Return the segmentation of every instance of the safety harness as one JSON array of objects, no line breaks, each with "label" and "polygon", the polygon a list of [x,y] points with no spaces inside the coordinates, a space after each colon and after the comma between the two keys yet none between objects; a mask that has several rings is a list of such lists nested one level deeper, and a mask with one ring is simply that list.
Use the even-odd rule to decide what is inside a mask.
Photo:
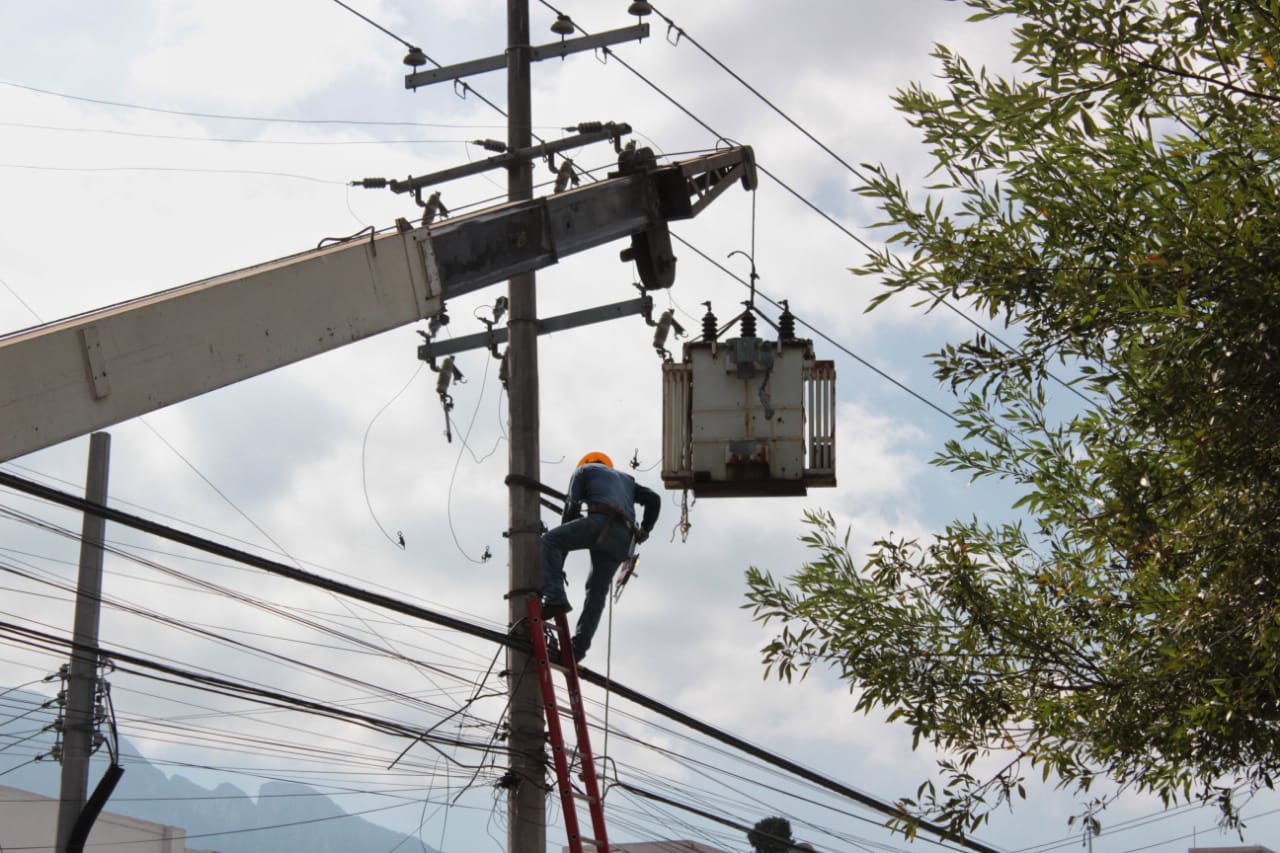
[{"label": "safety harness", "polygon": [[629,520],[621,509],[611,504],[605,503],[587,502],[587,514],[603,514],[608,517],[597,538],[595,544],[599,545],[603,543],[611,525],[616,522],[622,524],[634,539],[639,529],[633,521]]}]

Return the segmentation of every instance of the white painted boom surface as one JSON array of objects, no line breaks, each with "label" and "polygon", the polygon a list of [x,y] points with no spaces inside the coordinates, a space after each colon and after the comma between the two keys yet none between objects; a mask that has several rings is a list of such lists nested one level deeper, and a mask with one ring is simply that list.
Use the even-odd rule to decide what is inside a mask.
[{"label": "white painted boom surface", "polygon": [[440,311],[440,290],[434,270],[429,271],[422,250],[428,231],[424,228],[341,243],[191,284],[0,338],[0,460],[6,460],[426,317]]}]

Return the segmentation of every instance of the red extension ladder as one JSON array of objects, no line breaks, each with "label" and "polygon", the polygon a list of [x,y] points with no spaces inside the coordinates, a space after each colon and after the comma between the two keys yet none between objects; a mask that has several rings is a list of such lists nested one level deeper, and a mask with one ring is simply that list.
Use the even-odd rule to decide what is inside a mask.
[{"label": "red extension ladder", "polygon": [[590,749],[589,734],[582,703],[578,673],[566,616],[562,614],[554,618],[561,658],[558,667],[565,675],[581,766],[581,774],[592,821],[595,838],[583,838],[579,829],[561,723],[561,713],[557,703],[539,595],[528,595],[527,604],[531,636],[543,700],[543,704],[551,746],[569,846],[571,853],[584,853],[584,843],[592,846],[599,853],[610,853],[604,821],[603,804],[599,791],[593,758]]}]

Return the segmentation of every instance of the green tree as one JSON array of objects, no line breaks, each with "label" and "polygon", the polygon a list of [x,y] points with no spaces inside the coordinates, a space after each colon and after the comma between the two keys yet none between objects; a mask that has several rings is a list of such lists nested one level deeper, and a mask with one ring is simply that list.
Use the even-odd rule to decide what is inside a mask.
[{"label": "green tree", "polygon": [[790,853],[794,841],[790,821],[782,817],[769,817],[759,820],[748,833],[748,840],[755,853]]},{"label": "green tree", "polygon": [[931,149],[934,183],[917,199],[889,169],[869,167],[859,191],[877,202],[893,235],[855,271],[884,282],[872,305],[910,293],[926,308],[962,303],[1005,325],[1016,349],[981,331],[931,355],[938,379],[955,391],[960,438],[946,442],[934,463],[972,476],[1008,481],[1020,496],[1006,519],[957,519],[926,540],[881,537],[863,563],[828,513],[808,516],[811,560],[785,581],[752,567],[746,607],[781,631],[763,651],[766,672],[788,680],[817,663],[831,666],[856,689],[858,710],[881,710],[945,753],[940,784],[928,782],[903,803],[904,813],[970,832],[996,807],[1022,795],[1028,773],[1083,792],[1101,778],[1172,801],[1216,800],[1230,823],[1242,795],[1271,785],[1280,767],[1280,49],[1280,2],[1262,0],[967,0],[974,18],[1011,22],[1014,73],[999,76],[938,45],[942,86],[909,85],[894,100]]}]

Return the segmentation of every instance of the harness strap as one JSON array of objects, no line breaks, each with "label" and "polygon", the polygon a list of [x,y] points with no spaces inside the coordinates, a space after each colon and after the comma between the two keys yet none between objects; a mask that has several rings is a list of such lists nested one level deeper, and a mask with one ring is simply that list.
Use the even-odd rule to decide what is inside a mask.
[{"label": "harness strap", "polygon": [[587,502],[587,513],[606,514],[608,518],[594,544],[599,545],[603,543],[611,525],[616,522],[622,524],[633,537],[636,535],[637,528],[635,524],[629,520],[619,508],[611,504],[605,503]]}]

